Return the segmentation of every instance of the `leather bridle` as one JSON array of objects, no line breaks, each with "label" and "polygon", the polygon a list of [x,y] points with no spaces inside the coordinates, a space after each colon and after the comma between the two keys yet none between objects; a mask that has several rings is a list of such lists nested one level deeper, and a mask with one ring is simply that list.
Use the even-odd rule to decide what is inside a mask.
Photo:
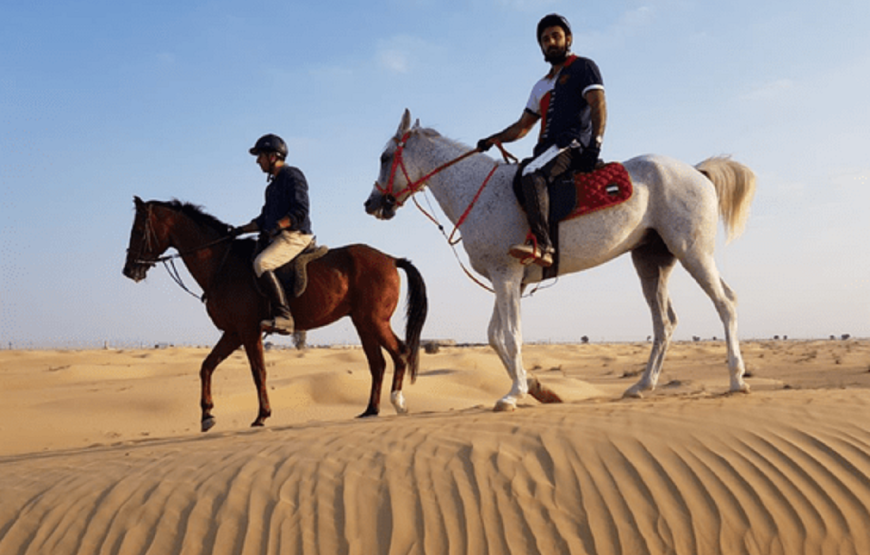
[{"label": "leather bridle", "polygon": [[[184,252],[177,252],[172,254],[150,258],[145,258],[144,253],[152,253],[157,239],[156,233],[153,229],[152,220],[152,206],[149,202],[145,216],[142,245],[134,262],[152,268],[159,262],[163,264],[171,278],[186,292],[204,302],[207,294],[198,295],[193,292],[185,285],[175,264],[174,260],[195,252],[206,249],[224,242],[234,240],[233,236],[228,235]],[[223,266],[229,253],[228,248],[219,266]]]},{"label": "leather bridle", "polygon": [[[444,170],[472,155],[479,153],[478,149],[471,150],[443,164],[416,180],[412,181],[405,166],[403,154],[407,142],[413,131],[408,129],[399,140],[393,139],[398,144],[394,154],[387,184],[384,188],[377,180],[374,187],[383,195],[385,204],[401,207],[405,202],[399,198],[406,193],[405,199],[413,197],[416,205],[427,218],[437,225],[453,250],[459,264],[468,277],[477,284],[490,292],[494,292],[492,288],[484,283],[471,273],[456,253],[455,246],[462,238],[454,238],[461,225],[463,224],[499,165],[495,163],[469,204],[455,224],[453,230],[448,236],[444,231],[443,226],[417,202],[413,195],[423,187],[429,179]],[[401,169],[407,183],[406,187],[395,193],[395,178],[397,169]],[[494,142],[506,163],[518,162],[517,158],[505,150],[501,142]]]},{"label": "leather bridle", "polygon": [[[411,180],[405,164],[403,153],[408,140],[414,130],[407,130],[400,139],[392,139],[398,144],[393,157],[388,181],[386,186],[381,186],[380,182],[375,182],[375,187],[385,198],[388,203],[401,207],[406,199],[421,189],[429,179],[448,168],[469,157],[480,152],[476,149],[471,150],[437,167],[416,180]],[[396,173],[400,168],[407,184],[404,188],[396,192]],[[495,143],[501,152],[506,162],[517,161],[515,157],[506,151],[500,143]],[[493,172],[491,172],[484,184],[489,180]]]}]

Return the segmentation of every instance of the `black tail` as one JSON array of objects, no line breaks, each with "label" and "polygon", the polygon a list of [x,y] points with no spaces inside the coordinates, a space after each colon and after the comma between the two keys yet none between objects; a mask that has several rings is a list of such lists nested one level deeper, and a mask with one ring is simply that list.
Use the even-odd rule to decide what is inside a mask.
[{"label": "black tail", "polygon": [[408,259],[396,259],[396,266],[406,272],[408,283],[406,319],[406,337],[405,341],[408,352],[408,357],[407,361],[410,372],[411,383],[415,382],[419,364],[419,354],[422,330],[428,312],[428,302],[426,292],[426,286],[422,276],[415,266]]}]

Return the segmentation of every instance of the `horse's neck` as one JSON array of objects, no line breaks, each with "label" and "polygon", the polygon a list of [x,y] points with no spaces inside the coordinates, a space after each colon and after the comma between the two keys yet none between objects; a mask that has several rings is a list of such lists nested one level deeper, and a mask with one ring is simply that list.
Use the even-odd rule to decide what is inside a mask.
[{"label": "horse's neck", "polygon": [[215,260],[224,253],[224,249],[229,248],[229,243],[207,248],[201,248],[218,240],[221,236],[215,231],[206,230],[188,218],[180,218],[176,223],[171,234],[172,244],[182,255],[182,259],[190,274],[203,290],[207,290],[213,280],[218,264]]},{"label": "horse's neck", "polygon": [[[471,157],[445,169],[429,179],[428,186],[442,210],[452,223],[456,224],[471,203],[492,168],[492,163],[483,163],[484,157]],[[430,139],[432,148],[429,155],[423,164],[434,168],[453,160],[466,153],[461,148],[440,138]]]}]

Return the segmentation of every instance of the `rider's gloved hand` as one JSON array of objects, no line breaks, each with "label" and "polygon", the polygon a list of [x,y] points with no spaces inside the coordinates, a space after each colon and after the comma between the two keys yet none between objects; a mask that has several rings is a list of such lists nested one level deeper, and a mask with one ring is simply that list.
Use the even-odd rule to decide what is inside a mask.
[{"label": "rider's gloved hand", "polygon": [[584,148],[577,160],[576,164],[578,171],[586,173],[594,171],[597,165],[600,155],[600,147],[595,145],[591,145]]}]

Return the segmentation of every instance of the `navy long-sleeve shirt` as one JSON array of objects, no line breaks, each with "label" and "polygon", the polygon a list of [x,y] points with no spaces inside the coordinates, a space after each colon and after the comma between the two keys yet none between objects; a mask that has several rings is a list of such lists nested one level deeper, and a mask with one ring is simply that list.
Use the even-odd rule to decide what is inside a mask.
[{"label": "navy long-sleeve shirt", "polygon": [[307,234],[312,234],[311,225],[309,214],[310,207],[307,181],[302,171],[295,167],[284,165],[274,177],[265,190],[265,203],[260,214],[255,220],[260,230],[269,231],[275,229],[279,220],[287,215],[291,221],[291,230]]}]

